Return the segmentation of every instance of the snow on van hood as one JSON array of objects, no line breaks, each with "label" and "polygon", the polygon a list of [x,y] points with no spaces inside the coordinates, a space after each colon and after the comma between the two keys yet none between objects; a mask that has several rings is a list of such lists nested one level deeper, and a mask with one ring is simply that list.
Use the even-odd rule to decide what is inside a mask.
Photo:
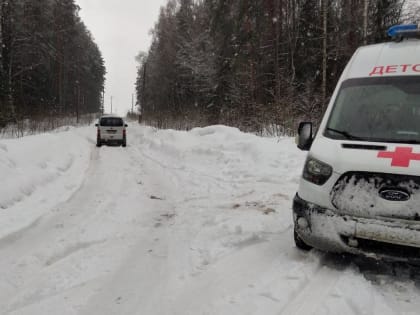
[{"label": "snow on van hood", "polygon": [[[389,180],[378,175],[374,175],[369,178],[358,178],[354,175],[346,178],[346,176],[339,180],[332,193],[332,202],[340,212],[363,217],[377,218],[380,217],[396,218],[419,221],[420,190],[419,184],[409,179],[392,186]],[[407,197],[403,200],[388,200],[383,192],[390,191],[403,193]]]}]

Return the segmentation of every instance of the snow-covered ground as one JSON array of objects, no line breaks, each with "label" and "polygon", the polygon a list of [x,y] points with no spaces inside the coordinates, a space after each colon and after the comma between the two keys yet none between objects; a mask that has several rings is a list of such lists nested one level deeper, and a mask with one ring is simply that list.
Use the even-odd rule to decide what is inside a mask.
[{"label": "snow-covered ground", "polygon": [[305,253],[296,249],[293,244],[291,203],[296,190],[305,154],[296,149],[292,139],[270,139],[242,133],[235,129],[219,126],[193,130],[189,132],[159,131],[133,124],[129,128],[128,148],[114,147],[96,148],[94,144],[95,128],[73,128],[63,132],[27,137],[16,140],[0,140],[0,314],[101,314],[177,314],[181,315],[216,314],[236,315],[255,314],[267,315],[274,314],[420,314],[420,273],[415,268],[324,254],[316,251]]}]

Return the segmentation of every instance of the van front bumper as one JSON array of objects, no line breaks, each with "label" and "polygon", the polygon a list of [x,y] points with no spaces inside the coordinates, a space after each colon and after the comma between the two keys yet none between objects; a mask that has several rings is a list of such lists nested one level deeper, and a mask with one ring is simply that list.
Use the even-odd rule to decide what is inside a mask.
[{"label": "van front bumper", "polygon": [[307,244],[315,248],[328,252],[360,254],[366,256],[377,259],[382,258],[392,260],[408,261],[420,263],[420,221],[403,220],[390,218],[365,218],[339,214],[333,210],[320,207],[304,200],[296,194],[293,204],[293,212],[295,229],[300,238]]}]

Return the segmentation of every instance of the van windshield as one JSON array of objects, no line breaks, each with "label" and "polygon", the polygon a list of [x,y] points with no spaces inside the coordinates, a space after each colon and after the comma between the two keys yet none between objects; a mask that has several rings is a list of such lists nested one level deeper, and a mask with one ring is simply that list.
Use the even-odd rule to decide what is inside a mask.
[{"label": "van windshield", "polygon": [[393,77],[350,79],[343,82],[329,119],[324,135],[329,138],[347,140],[401,143],[420,143],[420,76],[397,76]]},{"label": "van windshield", "polygon": [[115,117],[103,117],[105,118],[101,118],[100,122],[100,126],[111,127],[122,127],[123,125],[123,121],[121,118]]}]

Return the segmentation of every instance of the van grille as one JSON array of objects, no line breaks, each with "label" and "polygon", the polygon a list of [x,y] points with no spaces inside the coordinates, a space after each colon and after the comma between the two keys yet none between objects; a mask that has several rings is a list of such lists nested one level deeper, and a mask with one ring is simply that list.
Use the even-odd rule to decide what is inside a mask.
[{"label": "van grille", "polygon": [[[372,216],[377,215],[382,215],[405,219],[420,220],[420,176],[412,176],[382,173],[362,172],[349,172],[342,175],[335,184],[330,194],[332,204],[340,211],[347,213],[360,214],[365,214],[367,210],[372,212]],[[406,201],[398,204],[405,211],[396,211],[392,214],[389,209],[384,209],[382,200],[386,202],[387,200],[383,200],[383,193],[386,190],[397,191],[397,194],[408,196],[408,198],[393,201]]]}]

